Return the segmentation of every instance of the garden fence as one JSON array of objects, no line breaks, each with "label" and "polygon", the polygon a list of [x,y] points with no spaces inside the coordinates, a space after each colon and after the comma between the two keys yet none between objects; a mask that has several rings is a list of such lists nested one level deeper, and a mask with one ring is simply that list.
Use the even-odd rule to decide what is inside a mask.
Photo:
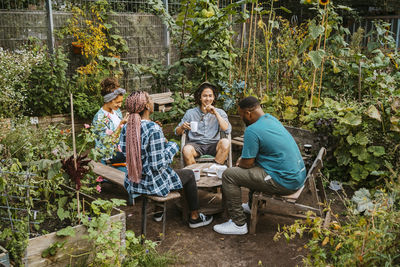
[{"label": "garden fence", "polygon": [[[73,0],[69,1],[61,0],[0,0],[0,47],[12,50],[16,50],[21,45],[26,43],[31,36],[57,47],[63,46],[65,50],[72,49],[71,43],[73,39],[62,41],[53,33],[66,25],[67,20],[71,17],[70,9],[72,5],[84,5],[94,0]],[[159,18],[151,14],[151,8],[148,0],[108,0],[116,14],[111,16],[118,24],[114,27],[120,31],[120,35],[127,41],[129,52],[122,58],[130,63],[147,64],[150,59],[158,59],[167,64],[173,63],[177,56],[174,47],[170,46],[168,31]],[[384,19],[391,23],[391,30],[395,33],[396,46],[400,49],[400,16],[394,17],[382,17],[366,18],[357,23],[350,24],[350,31],[355,32],[360,25],[368,30],[372,27],[374,19]],[[150,77],[134,77],[129,71],[125,71],[125,78],[122,82],[124,87],[130,90],[140,87],[153,93],[150,88]],[[163,0],[171,14],[176,14],[180,7],[180,0]],[[76,56],[71,58],[70,69],[71,73],[80,65],[81,59]],[[291,22],[300,23],[301,14],[292,14]],[[219,5],[223,7],[237,0],[219,0]],[[46,8],[46,2],[51,2],[51,8]],[[371,39],[364,38],[364,46]],[[235,27],[241,33],[240,27]]]},{"label": "garden fence", "polygon": [[[4,231],[5,228],[9,228],[12,232],[27,233],[27,238],[34,237],[33,233],[31,233],[31,226],[40,224],[38,217],[40,212],[33,207],[35,207],[34,203],[40,201],[40,199],[31,196],[31,191],[38,188],[32,184],[32,179],[35,175],[34,173],[26,172],[15,172],[5,171],[0,168],[0,179],[7,182],[4,185],[4,189],[0,194],[0,232]],[[26,230],[16,225],[21,225],[21,223],[26,224]]]}]

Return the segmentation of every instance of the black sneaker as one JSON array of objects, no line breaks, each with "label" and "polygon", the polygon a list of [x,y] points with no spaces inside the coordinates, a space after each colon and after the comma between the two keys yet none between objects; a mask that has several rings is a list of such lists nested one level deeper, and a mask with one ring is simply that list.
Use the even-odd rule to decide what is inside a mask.
[{"label": "black sneaker", "polygon": [[213,221],[213,216],[208,216],[201,213],[199,213],[199,217],[198,218],[194,220],[190,218],[189,219],[189,227],[192,228],[196,228],[208,225],[209,224]]},{"label": "black sneaker", "polygon": [[153,218],[154,221],[158,222],[162,221],[163,217],[163,215],[164,215],[162,211],[154,213]]}]

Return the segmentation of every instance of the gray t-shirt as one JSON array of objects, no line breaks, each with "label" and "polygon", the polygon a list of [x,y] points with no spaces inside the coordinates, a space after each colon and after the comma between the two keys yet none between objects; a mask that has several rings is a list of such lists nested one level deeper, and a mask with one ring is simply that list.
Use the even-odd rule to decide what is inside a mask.
[{"label": "gray t-shirt", "polygon": [[[221,131],[216,116],[210,113],[203,113],[199,107],[194,107],[196,108],[189,109],[185,114],[183,118],[177,127],[179,127],[185,122],[190,122],[194,121],[198,122],[198,128],[197,132],[188,131],[188,138],[190,142],[201,144],[209,144],[217,142],[220,138],[219,132]],[[221,116],[228,124],[228,129],[224,132],[227,134],[231,133],[231,125],[229,122],[228,117],[225,111],[219,108],[215,108],[216,110]],[[175,131],[176,134],[176,128]]]}]

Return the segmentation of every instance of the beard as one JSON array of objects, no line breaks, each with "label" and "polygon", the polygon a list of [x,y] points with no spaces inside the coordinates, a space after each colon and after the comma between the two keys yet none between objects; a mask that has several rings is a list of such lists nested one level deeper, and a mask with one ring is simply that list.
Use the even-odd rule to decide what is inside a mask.
[{"label": "beard", "polygon": [[245,122],[246,127],[252,124],[251,123],[249,120],[248,120],[244,118],[243,119],[244,124]]}]

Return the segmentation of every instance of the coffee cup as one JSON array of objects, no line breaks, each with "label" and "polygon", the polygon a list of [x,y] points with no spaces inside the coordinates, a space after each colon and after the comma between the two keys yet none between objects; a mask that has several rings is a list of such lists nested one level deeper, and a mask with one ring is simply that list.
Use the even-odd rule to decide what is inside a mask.
[{"label": "coffee cup", "polygon": [[219,166],[217,169],[217,176],[220,178],[222,178],[222,176],[224,172],[227,168],[227,166]]},{"label": "coffee cup", "polygon": [[200,179],[200,169],[193,169],[194,174],[196,182],[197,181],[201,180]]},{"label": "coffee cup", "polygon": [[198,122],[196,121],[191,121],[190,123],[190,127],[192,132],[197,132],[198,128]]}]

